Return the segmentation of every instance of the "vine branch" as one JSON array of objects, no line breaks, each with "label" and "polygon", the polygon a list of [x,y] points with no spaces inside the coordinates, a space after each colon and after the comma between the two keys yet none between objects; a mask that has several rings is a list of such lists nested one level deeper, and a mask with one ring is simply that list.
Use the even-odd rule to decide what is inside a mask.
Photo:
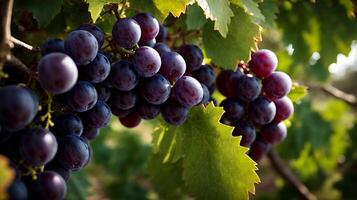
[{"label": "vine branch", "polygon": [[11,42],[13,42],[13,44],[20,46],[28,50],[33,51],[39,51],[39,48],[38,47],[34,47],[18,39],[15,39],[17,38],[11,36]]},{"label": "vine branch", "polygon": [[351,106],[356,107],[357,107],[357,97],[351,94],[349,94],[331,85],[326,85],[320,86],[322,85],[312,84],[314,85],[310,85],[309,88],[317,90],[320,90],[327,94],[332,96],[345,102]]},{"label": "vine branch", "polygon": [[287,182],[294,187],[301,197],[302,199],[309,200],[315,200],[317,199],[309,190],[293,173],[286,163],[281,159],[276,151],[272,148],[268,153],[267,155],[271,164],[277,173]]},{"label": "vine branch", "polygon": [[13,0],[0,0],[0,28],[0,71],[2,71],[3,66],[5,63],[10,57],[10,51],[13,46],[12,42],[11,41],[11,21],[13,4]]}]

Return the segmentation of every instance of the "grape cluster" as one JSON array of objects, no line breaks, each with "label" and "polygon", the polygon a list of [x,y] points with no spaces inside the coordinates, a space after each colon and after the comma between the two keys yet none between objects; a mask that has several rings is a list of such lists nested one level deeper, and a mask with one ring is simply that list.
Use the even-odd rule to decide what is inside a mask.
[{"label": "grape cluster", "polygon": [[[212,100],[211,95],[215,88],[215,75],[210,65],[203,65],[203,55],[201,49],[195,45],[185,44],[180,47],[177,52],[172,51],[164,42],[167,36],[167,31],[150,13],[140,13],[131,18],[118,19],[113,27],[111,39],[106,40],[104,32],[94,24],[84,24],[68,34],[64,40],[58,39],[49,39],[41,47],[41,58],[37,66],[36,77],[31,84],[19,81],[9,81],[1,82],[0,95],[0,154],[6,155],[12,162],[13,167],[17,173],[16,179],[8,190],[10,199],[64,199],[66,192],[66,182],[72,173],[82,169],[90,162],[92,155],[92,150],[89,142],[97,137],[101,128],[106,126],[111,120],[112,114],[116,115],[123,126],[130,128],[137,126],[143,120],[155,119],[160,113],[167,123],[173,125],[179,125],[185,122],[190,108],[200,104],[206,104]],[[111,51],[106,51],[103,44],[111,47]]]},{"label": "grape cluster", "polygon": [[292,115],[294,108],[291,100],[286,96],[289,92],[291,88],[292,82],[289,76],[282,72],[276,71],[278,60],[275,54],[271,50],[262,49],[253,53],[250,60],[247,64],[243,63],[239,63],[236,71],[228,70],[221,71],[216,80],[218,91],[224,95],[226,99],[222,101],[220,105],[225,111],[220,120],[221,123],[235,127],[232,133],[233,136],[242,136],[240,146],[250,147],[248,154],[254,161],[259,161],[266,152],[270,149],[271,145],[279,143],[283,141],[287,134],[287,129],[283,121],[287,119]]}]

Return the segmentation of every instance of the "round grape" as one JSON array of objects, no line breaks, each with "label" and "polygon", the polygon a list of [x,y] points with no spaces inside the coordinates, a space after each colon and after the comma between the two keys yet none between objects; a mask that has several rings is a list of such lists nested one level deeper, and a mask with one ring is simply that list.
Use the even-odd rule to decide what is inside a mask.
[{"label": "round grape", "polygon": [[96,105],[91,109],[83,113],[83,118],[85,121],[87,126],[95,128],[100,128],[105,126],[110,122],[112,115],[111,111],[108,105],[102,101],[97,101]]},{"label": "round grape", "polygon": [[112,94],[112,96],[109,101],[112,108],[115,108],[123,110],[128,110],[134,107],[137,101],[137,95],[134,91],[124,92],[116,91],[116,92]]},{"label": "round grape", "polygon": [[195,79],[191,77],[187,76],[183,76],[176,82],[173,88],[174,96],[175,96],[177,101],[183,105],[189,107],[199,104],[202,100],[203,96],[203,90],[201,84]]},{"label": "round grape", "polygon": [[287,129],[284,123],[282,122],[278,123],[273,123],[262,126],[260,134],[261,138],[265,141],[270,144],[276,144],[282,142],[286,137],[287,133]]},{"label": "round grape", "polygon": [[141,32],[141,36],[140,40],[144,41],[148,41],[154,39],[158,34],[160,29],[158,20],[148,13],[138,13],[132,18],[136,20],[140,26]]},{"label": "round grape", "polygon": [[276,56],[272,51],[266,49],[262,49],[253,53],[250,61],[248,65],[251,71],[258,77],[262,79],[271,75],[276,68],[277,68],[278,60]]},{"label": "round grape", "polygon": [[185,61],[181,55],[175,52],[167,52],[162,54],[161,53],[161,58],[162,64],[159,73],[163,75],[166,79],[172,82],[178,81],[177,80],[181,77],[182,77],[186,70],[186,65]]},{"label": "round grape", "polygon": [[216,78],[214,73],[212,69],[209,65],[202,65],[199,69],[193,72],[193,77],[195,78],[201,83],[209,87],[215,82],[215,78]]},{"label": "round grape", "polygon": [[91,141],[92,140],[93,140],[99,136],[100,130],[99,128],[85,127],[83,133],[81,137],[85,137],[87,139]]},{"label": "round grape", "polygon": [[83,81],[79,81],[68,93],[67,95],[67,99],[69,106],[74,110],[72,111],[80,112],[84,112],[94,107],[98,99],[97,92],[94,86],[88,82]]},{"label": "round grape", "polygon": [[275,72],[270,75],[270,76],[266,78],[262,81],[263,85],[262,89],[264,94],[269,100],[273,101],[282,97],[288,94],[291,88],[292,83],[291,79],[286,73],[282,72]]},{"label": "round grape", "polygon": [[118,19],[114,26],[113,25],[112,34],[113,40],[121,47],[127,48],[131,48],[136,44],[139,42],[142,33],[139,25],[135,20],[126,18],[124,19]]},{"label": "round grape", "polygon": [[276,109],[275,104],[264,97],[260,97],[258,98],[249,104],[248,113],[250,119],[254,122],[260,125],[264,125],[270,123],[274,118],[276,113]]},{"label": "round grape", "polygon": [[186,44],[188,45],[183,45],[179,48],[178,53],[181,54],[185,61],[187,66],[187,70],[190,71],[194,71],[200,68],[202,64],[203,60],[203,54],[201,50],[198,46],[190,44]]},{"label": "round grape", "polygon": [[145,79],[142,84],[141,89],[141,94],[146,101],[152,104],[157,105],[164,103],[169,97],[170,95],[171,87],[169,81],[165,79],[162,75],[158,74],[157,74],[152,77]]},{"label": "round grape", "polygon": [[160,106],[158,105],[154,105],[144,101],[142,101],[137,105],[136,109],[141,118],[147,120],[153,119],[157,117],[159,115],[160,111]]},{"label": "round grape", "polygon": [[130,110],[124,110],[116,107],[110,104],[109,103],[112,113],[119,118],[122,118],[126,116],[130,113]]},{"label": "round grape", "polygon": [[160,43],[156,43],[154,47],[154,48],[159,54],[161,57],[164,53],[168,52],[171,52],[171,50],[166,44],[159,42]]},{"label": "round grape", "polygon": [[112,67],[111,73],[109,78],[112,85],[117,89],[121,91],[129,91],[135,88],[136,85],[138,84],[139,80],[138,74],[134,68],[133,64],[127,61],[121,60],[122,61],[115,62]]},{"label": "round grape", "polygon": [[218,91],[222,94],[227,97],[233,97],[237,96],[237,92],[236,83],[239,78],[243,76],[243,74],[239,71],[233,72],[235,71],[229,70],[224,70],[220,72],[216,79],[216,84]]},{"label": "round grape", "polygon": [[189,110],[188,108],[182,105],[175,101],[170,101],[166,103],[161,107],[161,113],[164,119],[167,123],[171,125],[176,126],[183,124],[186,120],[188,116]]},{"label": "round grape", "polygon": [[54,127],[51,128],[51,131],[55,134],[59,136],[67,135],[70,134],[74,134],[79,136],[82,134],[83,130],[83,124],[81,119],[77,116],[73,114],[68,113],[66,114],[62,114],[54,118]]},{"label": "round grape", "polygon": [[65,53],[64,45],[64,41],[60,39],[49,39],[42,44],[41,49],[41,55],[44,56],[50,53],[58,52],[63,53]]},{"label": "round grape", "polygon": [[203,96],[201,101],[200,104],[207,105],[210,101],[210,97],[211,99],[210,93],[207,87],[205,86],[207,85],[201,84],[203,91]]},{"label": "round grape", "polygon": [[124,126],[128,128],[133,128],[139,125],[141,121],[141,118],[139,114],[135,111],[132,111],[130,112],[124,117],[119,118],[120,123]]},{"label": "round grape", "polygon": [[151,39],[153,40],[146,41],[142,41],[140,40],[138,44],[140,47],[143,46],[148,46],[153,48],[154,47],[156,43],[156,39]]},{"label": "round grape", "polygon": [[248,156],[256,162],[260,161],[266,153],[270,150],[271,147],[272,146],[259,138],[257,138],[253,143],[248,153]]},{"label": "round grape", "polygon": [[93,24],[83,24],[76,29],[79,30],[84,30],[90,32],[96,39],[97,40],[99,49],[101,48],[104,43],[105,33],[97,26]]},{"label": "round grape", "polygon": [[150,77],[154,75],[160,70],[161,64],[161,60],[160,56],[156,50],[150,47],[144,46],[139,48],[138,48],[135,53],[133,59],[133,63],[136,70],[140,76],[145,77]]},{"label": "round grape", "polygon": [[98,100],[106,102],[108,101],[111,95],[111,89],[109,88],[104,84],[99,84],[95,85],[95,86],[98,96]]},{"label": "round grape", "polygon": [[225,118],[229,120],[230,121],[236,121],[240,119],[244,116],[245,112],[244,104],[235,99],[224,99],[226,100],[222,101],[220,106],[222,106],[225,112]]},{"label": "round grape", "polygon": [[45,165],[45,171],[51,171],[55,172],[61,176],[65,181],[68,181],[70,177],[71,173],[71,171],[64,168],[56,162],[54,161],[51,162]]},{"label": "round grape", "polygon": [[16,179],[7,190],[8,198],[8,200],[27,200],[28,198],[28,192],[27,188],[23,182],[19,179]]},{"label": "round grape", "polygon": [[164,42],[166,40],[168,33],[167,28],[160,24],[159,27],[159,32],[157,36],[156,37],[156,41],[159,42]]},{"label": "round grape", "polygon": [[292,101],[286,96],[283,97],[274,101],[274,103],[276,107],[276,116],[275,114],[274,122],[278,122],[277,123],[287,119],[292,115],[294,111],[294,107]]},{"label": "round grape", "polygon": [[261,85],[258,79],[255,77],[248,75],[244,75],[240,77],[239,77],[235,83],[235,86],[237,91],[235,96],[236,96],[241,100],[245,102],[250,102],[254,100],[258,97],[261,92]]},{"label": "round grape", "polygon": [[98,53],[94,60],[90,63],[88,65],[82,66],[80,68],[80,73],[84,75],[85,79],[86,80],[93,83],[98,83],[104,81],[108,76],[110,72],[111,68],[110,63],[107,57],[104,55],[100,53]]},{"label": "round grape", "polygon": [[235,123],[235,127],[232,133],[233,136],[242,136],[242,138],[240,142],[240,145],[246,147],[250,147],[256,138],[256,131],[252,123],[244,121],[240,121],[240,122]]}]

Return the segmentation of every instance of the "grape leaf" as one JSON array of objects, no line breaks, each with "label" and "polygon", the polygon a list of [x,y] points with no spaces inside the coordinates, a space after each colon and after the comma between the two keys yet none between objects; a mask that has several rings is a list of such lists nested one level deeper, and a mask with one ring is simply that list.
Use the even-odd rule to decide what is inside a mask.
[{"label": "grape leaf", "polygon": [[160,21],[163,21],[165,18],[164,14],[156,7],[154,2],[152,1],[154,0],[144,0],[146,1],[140,0],[130,0],[130,7],[144,12],[148,12],[152,14],[156,18]]},{"label": "grape leaf", "polygon": [[206,19],[202,9],[196,4],[189,6],[187,10],[186,19],[185,18],[187,28],[192,30],[193,29],[200,29],[204,26],[207,21],[207,19]]},{"label": "grape leaf", "polygon": [[111,3],[120,3],[123,1],[121,0],[85,0],[89,5],[88,9],[91,14],[91,19],[92,17],[93,22],[96,22],[99,17],[102,10],[103,9],[104,5]]},{"label": "grape leaf", "polygon": [[277,17],[277,13],[279,12],[278,3],[275,1],[277,0],[265,0],[259,4],[259,9],[260,7],[261,12],[265,17],[265,21],[261,25],[265,28],[269,27],[270,28],[276,27],[276,23],[275,21]]},{"label": "grape leaf", "polygon": [[259,8],[258,3],[253,0],[231,0],[232,3],[237,5],[245,10],[245,12],[249,14],[250,15],[252,15],[256,22],[259,23],[265,21],[265,17],[264,16]]},{"label": "grape leaf", "polygon": [[231,22],[231,18],[234,14],[230,8],[229,5],[229,1],[227,0],[215,1],[217,0],[197,0],[198,5],[203,9],[206,16],[208,18],[215,22],[214,26],[214,30],[218,30],[221,35],[225,38],[227,36],[228,32],[228,26]]},{"label": "grape leaf", "polygon": [[30,0],[32,1],[26,0],[18,0],[14,2],[14,7],[15,9],[26,10],[32,12],[34,17],[38,22],[41,27],[44,27],[49,24],[54,17],[61,11],[62,3],[63,5],[63,0],[49,0],[45,3],[41,0]]},{"label": "grape leaf", "polygon": [[181,13],[184,13],[186,8],[187,4],[190,3],[190,0],[153,0],[157,8],[163,13],[164,17],[167,17],[171,12],[175,17],[179,17]]},{"label": "grape leaf", "polygon": [[224,38],[219,34],[215,31],[212,30],[212,23],[207,23],[203,30],[203,41],[204,47],[208,57],[212,59],[214,63],[218,65],[227,69],[235,69],[237,64],[239,60],[249,60],[251,49],[256,49],[256,42],[261,40],[261,28],[256,24],[252,22],[251,17],[247,14],[240,8],[233,8],[235,15],[232,19],[232,21],[229,26],[229,31],[226,38]]},{"label": "grape leaf", "polygon": [[7,196],[6,191],[15,177],[15,175],[14,171],[10,168],[9,164],[9,160],[5,157],[1,155],[0,156],[0,199],[7,199],[6,196]]},{"label": "grape leaf", "polygon": [[307,88],[308,87],[297,84],[293,84],[293,85],[289,94],[288,93],[288,97],[294,102],[298,102],[299,101],[308,94],[307,89]]}]

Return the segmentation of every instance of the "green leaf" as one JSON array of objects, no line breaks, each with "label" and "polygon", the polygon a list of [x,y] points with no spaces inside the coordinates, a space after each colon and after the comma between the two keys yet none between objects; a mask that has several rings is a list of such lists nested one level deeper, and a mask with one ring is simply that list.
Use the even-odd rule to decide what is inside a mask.
[{"label": "green leaf", "polygon": [[202,9],[196,4],[195,4],[188,7],[186,17],[186,25],[188,29],[200,29],[206,24],[207,20],[205,17],[205,16]]},{"label": "green leaf", "polygon": [[81,170],[81,171],[73,173],[72,174],[68,182],[67,181],[68,186],[68,190],[67,194],[66,199],[80,200],[84,200],[88,199],[89,195],[89,190],[90,184],[87,178],[88,178],[88,176],[85,170]]},{"label": "green leaf", "polygon": [[[130,4],[130,7],[137,10],[145,12],[149,12],[150,13],[154,16],[160,21],[163,21],[165,18],[164,14],[156,7],[154,2],[152,1],[154,0],[144,0],[146,1],[140,0],[129,0]],[[132,14],[134,14],[133,12]]]},{"label": "green leaf", "polygon": [[260,10],[257,2],[253,0],[231,0],[232,3],[237,5],[245,10],[246,13],[253,16],[253,17],[257,23],[263,22],[265,19],[264,15],[262,15],[261,10]]},{"label": "green leaf", "polygon": [[276,27],[276,23],[275,21],[277,17],[278,16],[276,16],[279,11],[278,4],[276,0],[265,0],[259,4],[259,9],[260,7],[261,12],[265,17],[265,21],[261,25],[265,28],[269,27],[270,28]]},{"label": "green leaf", "polygon": [[45,3],[41,0],[30,0],[32,1],[26,0],[16,0],[14,5],[15,9],[17,9],[26,10],[32,12],[34,17],[38,22],[41,27],[43,27],[49,24],[54,17],[61,11],[62,3],[63,5],[63,0],[47,0]]},{"label": "green leaf", "polygon": [[221,35],[225,38],[227,36],[228,32],[228,26],[231,22],[231,18],[234,14],[230,8],[229,5],[229,1],[227,0],[219,0],[221,1],[213,0],[197,0],[198,5],[203,9],[206,16],[208,18],[215,22],[214,26],[214,30],[218,30]]},{"label": "green leaf", "polygon": [[302,85],[297,84],[293,84],[293,85],[289,94],[288,95],[288,96],[293,102],[297,102],[301,100],[303,98],[308,94],[307,87]]},{"label": "green leaf", "polygon": [[191,2],[191,0],[153,0],[157,8],[163,13],[164,17],[167,17],[171,12],[175,17],[179,17],[181,13],[184,13],[186,8],[187,4]]},{"label": "green leaf", "polygon": [[261,40],[261,28],[257,24],[253,23],[251,17],[247,14],[240,8],[233,8],[234,13],[235,15],[232,19],[232,21],[229,26],[229,31],[226,38],[224,38],[217,32],[212,30],[212,23],[207,23],[203,30],[203,41],[204,47],[208,57],[212,59],[214,63],[218,65],[227,69],[235,69],[238,61],[243,60],[248,60],[250,57],[251,50],[256,49],[256,42]]},{"label": "green leaf", "polygon": [[66,1],[66,2],[63,7],[63,12],[65,17],[66,25],[69,30],[72,30],[85,23],[89,23],[91,20],[90,14],[88,11],[88,4],[82,1]]},{"label": "green leaf", "polygon": [[15,173],[13,169],[9,166],[9,160],[4,156],[0,155],[0,199],[7,199],[6,196],[7,196],[6,191],[7,189],[10,185],[15,177]]},{"label": "green leaf", "polygon": [[123,1],[121,0],[85,0],[89,5],[88,9],[91,14],[91,19],[92,17],[93,22],[96,22],[99,17],[102,10],[103,9],[104,5],[111,3],[120,3]]}]

